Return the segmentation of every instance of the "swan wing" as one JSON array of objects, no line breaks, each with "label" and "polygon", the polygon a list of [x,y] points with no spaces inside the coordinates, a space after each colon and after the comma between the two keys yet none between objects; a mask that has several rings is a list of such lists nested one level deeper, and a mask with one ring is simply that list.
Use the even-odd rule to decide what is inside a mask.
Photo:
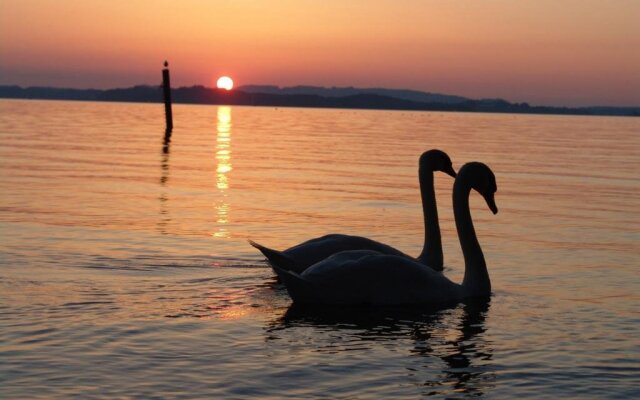
[{"label": "swan wing", "polygon": [[414,259],[406,254],[392,247],[374,240],[365,237],[340,234],[329,234],[324,236],[312,239],[285,250],[283,253],[291,259],[295,261],[295,267],[291,269],[301,273],[309,267],[339,252],[354,250],[369,250],[378,252],[383,254],[394,255]]}]

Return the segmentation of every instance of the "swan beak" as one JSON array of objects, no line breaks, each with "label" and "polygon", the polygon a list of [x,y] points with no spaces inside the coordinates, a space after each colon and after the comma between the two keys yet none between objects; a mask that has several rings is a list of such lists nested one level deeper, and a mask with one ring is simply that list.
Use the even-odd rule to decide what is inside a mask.
[{"label": "swan beak", "polygon": [[498,209],[496,203],[495,205],[494,193],[493,193],[483,196],[488,206],[493,213],[494,215],[498,213]]},{"label": "swan beak", "polygon": [[445,173],[454,178],[456,178],[456,174],[457,175],[455,171],[451,165],[448,165],[450,166],[444,168],[443,171]]}]

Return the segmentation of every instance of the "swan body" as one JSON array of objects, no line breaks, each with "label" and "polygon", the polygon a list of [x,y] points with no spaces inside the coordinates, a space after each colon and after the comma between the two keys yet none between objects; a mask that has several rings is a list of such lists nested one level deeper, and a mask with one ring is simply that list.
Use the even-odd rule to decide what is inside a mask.
[{"label": "swan body", "polygon": [[405,258],[426,265],[437,271],[443,271],[443,257],[433,179],[433,171],[442,171],[453,177],[457,176],[448,155],[442,151],[433,149],[425,152],[421,155],[419,163],[419,176],[425,231],[423,250],[416,259],[388,245],[365,237],[340,234],[331,234],[309,240],[282,251],[268,248],[250,240],[251,245],[261,251],[269,261],[272,266],[277,265],[281,268],[273,268],[280,277],[280,271],[289,270],[301,273],[311,266],[339,252],[353,250],[370,250],[389,255]]},{"label": "swan body", "polygon": [[404,257],[384,254],[369,250],[353,250],[335,254],[305,270],[302,274],[284,270],[278,273],[295,303],[310,304],[345,305],[396,305],[430,303],[428,304],[440,303],[462,298],[460,287],[450,281],[440,273],[414,260]]},{"label": "swan body", "polygon": [[493,173],[486,165],[479,163],[467,163],[460,171],[454,185],[454,211],[458,233],[465,260],[465,275],[462,284],[454,283],[440,273],[416,261],[402,256],[385,254],[371,250],[344,251],[333,255],[317,263],[300,273],[274,265],[294,302],[306,304],[354,305],[378,305],[433,304],[456,302],[468,297],[490,296],[491,286],[483,254],[476,237],[469,209],[468,199],[472,188],[481,193],[494,214],[498,211],[493,198],[497,188]]}]

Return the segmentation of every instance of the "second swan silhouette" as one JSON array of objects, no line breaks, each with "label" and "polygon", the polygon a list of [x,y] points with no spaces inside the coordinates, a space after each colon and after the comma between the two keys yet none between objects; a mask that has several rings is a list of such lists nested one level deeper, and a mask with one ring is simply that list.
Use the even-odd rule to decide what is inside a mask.
[{"label": "second swan silhouette", "polygon": [[[455,178],[456,174],[449,156],[441,150],[434,149],[424,152],[421,156],[419,162],[419,179],[422,202],[425,235],[423,249],[418,257],[414,258],[390,246],[365,237],[340,234],[331,234],[309,240],[283,251],[271,249],[252,241],[249,243],[262,252],[272,266],[277,265],[282,269],[301,273],[312,265],[342,251],[355,250],[371,250],[384,254],[398,256],[427,265],[436,271],[443,271],[443,257],[441,237],[435,196],[433,171],[441,171]],[[280,275],[279,270],[274,268],[275,272]]]},{"label": "second swan silhouette", "polygon": [[441,274],[422,264],[408,258],[385,254],[369,250],[349,251],[341,252],[313,265],[300,274],[282,269],[276,264],[272,266],[277,270],[294,302],[306,304],[361,305],[436,304],[455,302],[472,297],[488,297],[491,292],[491,285],[483,253],[477,239],[469,208],[469,197],[471,189],[478,191],[483,197],[494,214],[498,212],[494,199],[497,186],[494,174],[486,165],[478,162],[464,164],[460,170],[454,184],[453,195],[454,214],[460,243],[462,248],[465,262],[465,272],[462,284],[454,283]]}]

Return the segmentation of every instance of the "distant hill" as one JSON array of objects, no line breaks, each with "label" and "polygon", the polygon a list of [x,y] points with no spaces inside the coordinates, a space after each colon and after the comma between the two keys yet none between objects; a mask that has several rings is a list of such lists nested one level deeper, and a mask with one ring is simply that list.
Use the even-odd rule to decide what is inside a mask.
[{"label": "distant hill", "polygon": [[400,89],[370,88],[340,87],[332,87],[328,88],[313,86],[304,86],[282,87],[266,85],[247,85],[236,88],[238,90],[250,93],[259,93],[289,95],[315,95],[325,97],[343,97],[359,95],[374,95],[385,96],[399,99],[425,103],[459,104],[471,100],[463,97],[410,90]]},{"label": "distant hill", "polygon": [[[531,106],[526,103],[513,103],[500,99],[487,99],[475,100],[459,97],[404,90],[382,89],[328,88],[302,87],[280,89],[274,86],[250,86],[228,91],[199,86],[172,88],[172,98],[175,103],[244,105],[250,106],[336,108],[435,111],[446,111],[547,114],[601,115],[624,116],[640,116],[640,107],[584,107],[580,108]],[[76,100],[96,101],[145,102],[163,102],[161,87],[140,85],[128,88],[102,90],[94,89],[73,89],[40,87],[0,86],[0,98]],[[291,93],[279,93],[284,90]],[[308,89],[313,93],[305,93]],[[420,98],[426,100],[414,100]]]}]

